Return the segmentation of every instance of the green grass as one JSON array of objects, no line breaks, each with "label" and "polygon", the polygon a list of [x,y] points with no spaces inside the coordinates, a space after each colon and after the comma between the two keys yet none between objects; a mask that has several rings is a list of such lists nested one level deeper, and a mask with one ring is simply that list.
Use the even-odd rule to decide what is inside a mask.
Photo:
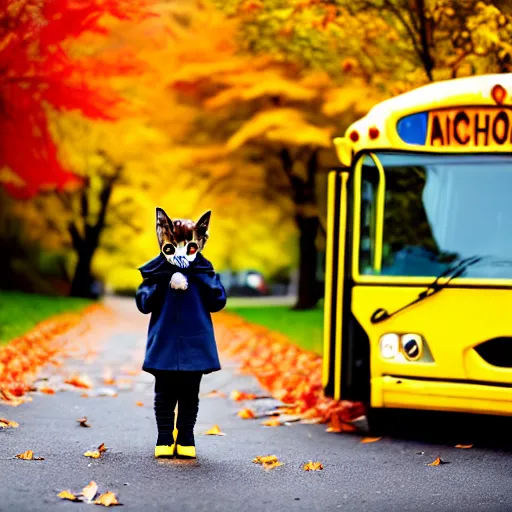
[{"label": "green grass", "polygon": [[227,311],[234,312],[250,322],[264,326],[287,336],[295,343],[302,348],[306,350],[315,352],[321,355],[323,346],[323,307],[318,307],[317,309],[305,311],[292,311],[289,306],[266,306],[230,307],[228,302]]},{"label": "green grass", "polygon": [[10,292],[0,291],[0,344],[4,343],[23,334],[40,322],[51,316],[68,311],[75,311],[90,305],[92,301],[85,299],[36,295],[16,292]]}]

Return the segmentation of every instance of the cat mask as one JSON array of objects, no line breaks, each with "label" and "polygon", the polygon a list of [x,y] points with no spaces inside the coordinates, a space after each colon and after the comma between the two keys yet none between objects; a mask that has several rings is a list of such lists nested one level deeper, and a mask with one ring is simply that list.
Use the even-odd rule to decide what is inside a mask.
[{"label": "cat mask", "polygon": [[189,267],[190,263],[194,261],[198,253],[201,252],[208,238],[208,230],[211,213],[211,210],[204,213],[196,223],[188,219],[180,219],[173,221],[169,218],[163,209],[157,207],[156,212],[156,228],[159,245],[162,253],[169,263],[183,269]]}]

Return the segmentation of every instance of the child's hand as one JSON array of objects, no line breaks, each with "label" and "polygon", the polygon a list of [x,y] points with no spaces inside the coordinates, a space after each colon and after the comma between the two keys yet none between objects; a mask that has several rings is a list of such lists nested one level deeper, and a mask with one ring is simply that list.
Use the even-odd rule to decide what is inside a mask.
[{"label": "child's hand", "polygon": [[178,272],[177,272],[172,275],[170,283],[171,288],[181,290],[186,290],[188,287],[188,282],[186,276]]}]

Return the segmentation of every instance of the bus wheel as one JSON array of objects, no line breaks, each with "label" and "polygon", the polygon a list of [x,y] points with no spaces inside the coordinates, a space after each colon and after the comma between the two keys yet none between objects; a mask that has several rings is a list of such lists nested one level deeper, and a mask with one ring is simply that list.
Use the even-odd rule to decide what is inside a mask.
[{"label": "bus wheel", "polygon": [[368,429],[369,433],[376,436],[380,436],[384,434],[387,429],[389,425],[389,412],[385,409],[368,407],[366,415],[368,425]]}]

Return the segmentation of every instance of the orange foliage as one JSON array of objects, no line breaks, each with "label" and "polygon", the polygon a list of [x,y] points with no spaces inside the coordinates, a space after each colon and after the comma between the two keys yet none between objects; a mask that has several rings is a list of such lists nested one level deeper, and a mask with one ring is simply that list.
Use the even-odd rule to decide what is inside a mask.
[{"label": "orange foliage", "polygon": [[[78,314],[64,314],[39,324],[36,328],[22,336],[11,341],[7,345],[0,347],[0,400],[13,405],[17,405],[22,402],[20,398],[28,391],[32,389],[32,383],[38,370],[47,364],[54,363],[56,357],[65,353],[67,343],[63,343],[62,336],[71,329],[78,325],[82,317]],[[92,306],[86,309],[86,313],[91,313],[101,307]],[[45,387],[39,390],[50,395],[55,391]]]},{"label": "orange foliage", "polygon": [[330,423],[332,432],[348,431],[355,430],[350,422],[365,413],[363,404],[346,401],[337,401],[324,396],[322,384],[322,358],[314,353],[305,351],[294,345],[284,336],[260,326],[253,325],[233,314],[222,313],[217,315],[216,330],[219,347],[228,357],[233,357],[242,362],[241,371],[253,374],[264,388],[270,391],[273,396],[285,403],[295,405],[289,413],[298,414],[310,420],[317,418],[323,423]]}]

